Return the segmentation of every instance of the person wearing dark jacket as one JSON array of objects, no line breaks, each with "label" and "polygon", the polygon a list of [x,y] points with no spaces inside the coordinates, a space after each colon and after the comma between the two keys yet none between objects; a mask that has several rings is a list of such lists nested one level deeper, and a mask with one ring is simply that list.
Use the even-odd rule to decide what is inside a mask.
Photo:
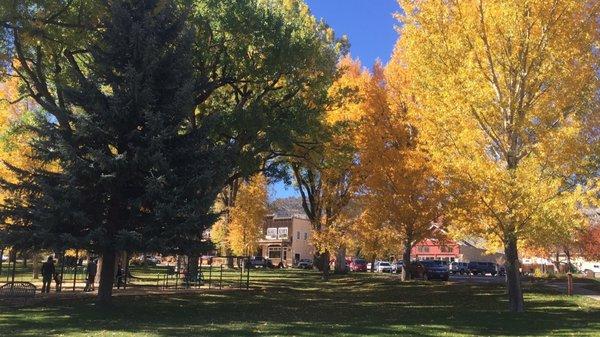
[{"label": "person wearing dark jacket", "polygon": [[43,280],[42,293],[49,293],[52,280],[53,277],[55,273],[54,259],[50,255],[47,260],[42,266],[41,271]]},{"label": "person wearing dark jacket", "polygon": [[84,289],[84,291],[94,291],[95,277],[96,279],[97,270],[97,266],[94,260],[90,258],[88,261],[86,272],[87,272],[86,285]]},{"label": "person wearing dark jacket", "polygon": [[116,283],[117,289],[120,289],[122,287],[124,287],[124,273],[122,265],[119,262],[116,272]]}]

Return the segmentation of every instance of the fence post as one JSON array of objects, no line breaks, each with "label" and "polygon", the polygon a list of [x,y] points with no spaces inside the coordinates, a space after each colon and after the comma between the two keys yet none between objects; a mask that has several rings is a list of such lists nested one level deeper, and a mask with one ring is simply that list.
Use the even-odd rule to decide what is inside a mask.
[{"label": "fence post", "polygon": [[240,289],[242,289],[243,281],[243,273],[244,263],[243,259],[238,258],[238,264],[241,259],[240,272],[239,290]]},{"label": "fence post", "polygon": [[567,273],[567,294],[570,296],[574,295],[573,294],[573,277],[571,272]]},{"label": "fence post", "polygon": [[57,292],[61,292],[64,278],[65,260],[65,250],[63,249],[60,256],[61,256],[61,260],[60,258],[61,263],[60,276],[59,282],[57,285]]},{"label": "fence post", "polygon": [[249,286],[250,272],[250,267],[248,263],[248,267],[246,269],[246,274],[247,272],[246,279],[246,290],[249,290]]},{"label": "fence post", "polygon": [[202,275],[203,277],[202,270],[202,257],[200,257],[200,264],[198,270],[198,274],[196,280],[196,288],[200,288],[202,280]]},{"label": "fence post", "polygon": [[220,268],[220,274],[219,289],[222,289],[222,284],[223,270],[223,266],[221,263]]},{"label": "fence post", "polygon": [[3,260],[5,247],[3,246],[1,246],[0,249],[0,278],[2,274]]},{"label": "fence post", "polygon": [[124,291],[127,287],[127,283],[129,282],[129,253],[127,252],[125,252],[125,262],[123,280],[124,278],[123,286]]},{"label": "fence post", "polygon": [[210,261],[209,266],[209,289],[211,289],[212,277],[212,261]]},{"label": "fence post", "polygon": [[[7,269],[7,273],[6,282],[8,283],[9,281],[11,272]],[[8,264],[8,268],[10,268],[10,264],[12,255],[11,254],[9,250],[9,257]],[[13,261],[13,263],[16,263],[16,261]]]},{"label": "fence post", "polygon": [[76,288],[77,271],[79,256],[79,251],[77,248],[76,250],[75,265],[74,270],[74,274],[73,272],[74,277],[73,282],[73,292],[75,292]]},{"label": "fence post", "polygon": [[14,283],[16,270],[16,255],[14,260],[13,261],[12,276],[11,291],[14,287]]}]

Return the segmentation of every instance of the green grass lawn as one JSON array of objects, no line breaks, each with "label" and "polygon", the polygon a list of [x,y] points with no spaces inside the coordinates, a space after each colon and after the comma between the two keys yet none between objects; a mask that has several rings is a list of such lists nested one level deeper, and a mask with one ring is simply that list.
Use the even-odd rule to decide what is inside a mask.
[{"label": "green grass lawn", "polygon": [[600,336],[600,302],[577,296],[569,298],[540,288],[528,288],[526,294],[527,313],[514,315],[505,311],[507,305],[503,287],[498,285],[447,284],[440,282],[413,282],[402,284],[387,275],[355,274],[343,277],[334,277],[330,282],[323,283],[316,272],[306,271],[275,270],[271,271],[253,271],[251,281],[254,291],[229,290],[170,295],[116,296],[112,308],[100,308],[90,299],[71,300],[34,307],[18,309],[0,308],[0,336],[258,336],[525,336]]}]

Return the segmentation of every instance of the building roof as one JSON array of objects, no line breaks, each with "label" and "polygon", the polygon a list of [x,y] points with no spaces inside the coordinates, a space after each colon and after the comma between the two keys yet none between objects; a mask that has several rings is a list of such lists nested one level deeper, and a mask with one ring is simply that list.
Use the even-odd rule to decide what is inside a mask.
[{"label": "building roof", "polygon": [[297,214],[285,215],[281,215],[276,213],[274,214],[267,215],[267,217],[271,217],[274,220],[288,220],[297,219],[308,220],[308,217],[304,214]]}]

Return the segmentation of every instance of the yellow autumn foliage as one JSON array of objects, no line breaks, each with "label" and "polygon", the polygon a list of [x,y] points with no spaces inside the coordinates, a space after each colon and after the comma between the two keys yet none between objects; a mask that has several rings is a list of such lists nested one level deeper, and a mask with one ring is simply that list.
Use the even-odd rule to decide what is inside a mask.
[{"label": "yellow autumn foliage", "polygon": [[268,194],[266,177],[261,174],[256,174],[249,181],[241,183],[234,206],[229,209],[229,221],[227,233],[227,241],[233,253],[240,256],[249,256],[255,253],[258,247],[258,241],[262,236],[262,231],[265,217],[268,211],[267,204]]},{"label": "yellow autumn foliage", "polygon": [[[40,166],[31,159],[32,150],[29,144],[31,137],[31,133],[16,129],[23,121],[26,113],[36,106],[30,99],[20,99],[18,87],[19,83],[17,78],[10,78],[0,84],[0,175],[7,181],[13,183],[18,179],[14,172],[9,169],[8,164],[24,170],[31,170]],[[0,190],[0,203],[4,203],[11,192],[4,190]]]},{"label": "yellow autumn foliage", "polygon": [[481,0],[448,1],[426,0],[400,0],[405,15],[399,16],[402,26],[396,55],[411,74],[410,90],[414,100],[412,112],[422,136],[426,140],[434,162],[445,174],[448,190],[452,192],[453,210],[449,215],[454,233],[479,235],[504,247],[506,252],[510,305],[512,310],[519,311],[523,309],[517,272],[518,262],[518,246],[542,244],[549,237],[561,237],[573,227],[582,226],[586,222],[580,210],[592,202],[593,182],[586,186],[578,186],[577,175],[585,173],[594,140],[588,136],[586,124],[596,119],[594,105],[598,88],[597,58],[599,1],[561,0],[507,0],[503,1]]}]

